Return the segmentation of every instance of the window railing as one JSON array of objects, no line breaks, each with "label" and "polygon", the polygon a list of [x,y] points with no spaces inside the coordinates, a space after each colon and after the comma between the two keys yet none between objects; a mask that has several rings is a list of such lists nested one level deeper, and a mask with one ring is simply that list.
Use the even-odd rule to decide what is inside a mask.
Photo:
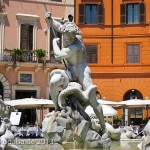
[{"label": "window railing", "polygon": [[2,55],[1,53],[0,56],[0,61],[11,61],[12,59],[12,55],[11,57],[12,50],[4,50]]},{"label": "window railing", "polygon": [[15,62],[33,62],[37,63],[36,62],[43,63],[47,62],[45,63],[58,63],[56,64],[60,63],[61,64],[62,62],[55,59],[54,54],[52,54],[51,53],[50,58],[49,60],[46,55],[46,58],[44,60],[38,61],[37,60],[38,58],[36,57],[36,53],[32,51],[28,50],[24,51],[22,57],[18,58],[19,57],[13,57],[12,54],[13,50],[4,50],[2,55],[1,53],[0,56],[0,62],[10,61]]},{"label": "window railing", "polygon": [[63,63],[59,60],[56,60],[56,59],[53,53],[50,54],[50,58],[49,62],[52,63]]}]

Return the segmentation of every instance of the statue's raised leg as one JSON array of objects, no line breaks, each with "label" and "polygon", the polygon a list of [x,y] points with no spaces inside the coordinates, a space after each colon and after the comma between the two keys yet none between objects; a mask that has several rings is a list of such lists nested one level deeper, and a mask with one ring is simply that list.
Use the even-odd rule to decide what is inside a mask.
[{"label": "statue's raised leg", "polygon": [[89,86],[89,87],[84,93],[85,96],[88,97],[89,97],[89,101],[88,102],[89,104],[93,109],[98,119],[99,119],[102,131],[102,135],[103,134],[107,133],[106,125],[105,124],[103,112],[102,107],[97,101],[96,96],[97,87],[96,85],[93,85]]}]

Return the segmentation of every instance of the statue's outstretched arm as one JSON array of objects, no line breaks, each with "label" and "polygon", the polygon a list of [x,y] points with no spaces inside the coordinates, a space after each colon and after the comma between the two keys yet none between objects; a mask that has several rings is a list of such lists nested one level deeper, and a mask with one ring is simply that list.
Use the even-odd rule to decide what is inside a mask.
[{"label": "statue's outstretched arm", "polygon": [[61,32],[60,29],[60,27],[62,24],[51,17],[51,13],[50,12],[46,12],[45,14],[45,18],[49,26],[55,29],[56,31]]}]

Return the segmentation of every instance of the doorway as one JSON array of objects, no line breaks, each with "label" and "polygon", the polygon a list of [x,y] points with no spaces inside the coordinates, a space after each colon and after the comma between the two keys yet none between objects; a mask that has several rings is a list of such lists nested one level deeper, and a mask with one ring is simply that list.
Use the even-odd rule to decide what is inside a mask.
[{"label": "doorway", "polygon": [[[143,108],[139,108],[141,107],[137,108],[133,108],[125,109],[123,111],[124,122],[126,126],[127,125],[131,124],[131,122],[132,120],[134,124],[137,125],[142,123],[143,117]],[[143,97],[143,96],[141,92],[135,89],[131,89],[127,91],[124,95],[123,100],[126,101],[124,100],[137,99],[141,99],[142,101]]]},{"label": "doorway", "polygon": [[[32,125],[34,125],[36,121],[36,109],[34,108],[32,109],[18,109],[19,112],[22,112],[20,123],[20,126],[26,125],[28,123]],[[14,95],[16,95],[16,99],[29,98],[34,97],[32,98],[36,98],[37,91],[35,90],[16,90],[16,94]]]},{"label": "doorway", "polygon": [[16,93],[16,99],[29,98],[34,97],[32,98],[36,98],[36,96],[37,92],[34,90],[16,90],[16,91],[15,95]]}]

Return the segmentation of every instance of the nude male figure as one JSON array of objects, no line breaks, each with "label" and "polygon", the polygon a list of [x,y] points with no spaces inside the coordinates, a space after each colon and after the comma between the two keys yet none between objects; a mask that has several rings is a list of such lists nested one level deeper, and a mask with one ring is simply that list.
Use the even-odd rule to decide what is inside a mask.
[{"label": "nude male figure", "polygon": [[[72,22],[74,16],[68,15],[69,21],[62,25],[61,23],[53,19],[52,18],[50,13],[46,13],[46,18],[48,21],[49,25],[59,32],[62,33],[63,37],[63,47],[61,50],[59,47],[59,38],[54,38],[53,41],[53,47],[55,58],[60,60],[64,60],[66,64],[67,68],[65,70],[57,69],[53,70],[50,75],[50,91],[51,97],[55,105],[55,111],[59,111],[58,98],[59,92],[67,87],[68,83],[73,81],[78,82],[80,83],[84,91],[86,91],[89,87],[93,86],[93,83],[91,77],[91,73],[90,69],[87,65],[86,60],[86,50],[84,45],[82,41],[82,38],[81,33],[78,28],[74,22]],[[97,102],[96,97],[96,90],[91,97],[89,103],[93,108],[101,124],[103,134],[106,133],[106,128],[105,124],[101,105]]]}]

